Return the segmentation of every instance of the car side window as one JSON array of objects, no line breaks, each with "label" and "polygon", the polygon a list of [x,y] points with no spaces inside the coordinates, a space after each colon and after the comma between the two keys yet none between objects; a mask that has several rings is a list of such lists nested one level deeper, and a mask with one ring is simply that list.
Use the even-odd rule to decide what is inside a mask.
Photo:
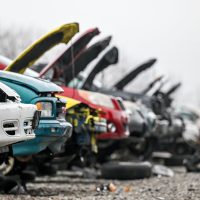
[{"label": "car side window", "polygon": [[3,90],[1,88],[0,90],[0,102],[6,102],[7,96]]}]

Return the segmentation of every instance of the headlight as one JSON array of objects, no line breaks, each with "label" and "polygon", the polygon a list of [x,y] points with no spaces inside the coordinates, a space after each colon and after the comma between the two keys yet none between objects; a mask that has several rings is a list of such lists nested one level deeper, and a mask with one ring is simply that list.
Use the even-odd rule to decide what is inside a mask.
[{"label": "headlight", "polygon": [[62,120],[65,121],[66,111],[66,106],[65,105],[59,108],[57,108],[57,118],[58,120]]},{"label": "headlight", "polygon": [[41,111],[41,117],[52,117],[52,108],[53,110],[52,106],[53,107],[51,102],[38,102],[36,103],[37,109]]},{"label": "headlight", "polygon": [[108,127],[108,131],[112,133],[116,132],[116,126],[112,123],[110,123],[106,126]]}]

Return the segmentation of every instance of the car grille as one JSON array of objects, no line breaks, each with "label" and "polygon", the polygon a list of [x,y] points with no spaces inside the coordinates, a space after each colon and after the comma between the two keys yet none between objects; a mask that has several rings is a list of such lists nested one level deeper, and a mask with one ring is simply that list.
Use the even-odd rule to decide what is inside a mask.
[{"label": "car grille", "polygon": [[32,134],[32,122],[33,124],[32,120],[25,120],[24,123],[24,131],[26,135],[28,135]]}]

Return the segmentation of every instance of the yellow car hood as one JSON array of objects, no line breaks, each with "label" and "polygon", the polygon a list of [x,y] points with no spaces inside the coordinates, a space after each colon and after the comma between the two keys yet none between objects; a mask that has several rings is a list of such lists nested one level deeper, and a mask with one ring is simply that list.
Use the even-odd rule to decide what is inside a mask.
[{"label": "yellow car hood", "polygon": [[66,108],[68,109],[73,107],[79,104],[81,104],[81,102],[72,98],[71,98],[64,96],[60,95],[56,95],[56,97],[65,99],[67,101]]},{"label": "yellow car hood", "polygon": [[79,32],[79,27],[78,23],[73,23],[69,24],[65,24],[48,33],[39,39],[22,52],[5,70],[19,73],[23,74],[26,69],[27,68],[34,64],[34,62],[38,59],[47,51],[56,45],[60,43],[64,43],[67,44],[76,33]]}]

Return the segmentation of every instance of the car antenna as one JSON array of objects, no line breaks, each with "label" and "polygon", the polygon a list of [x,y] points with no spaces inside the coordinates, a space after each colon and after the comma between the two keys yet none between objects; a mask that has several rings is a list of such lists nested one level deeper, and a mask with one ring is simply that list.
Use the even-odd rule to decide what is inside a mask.
[{"label": "car antenna", "polygon": [[72,81],[73,79],[72,83],[73,93],[72,97],[74,97],[75,93],[75,89],[74,91],[75,85],[75,80],[74,82],[75,74],[75,69],[74,54],[74,50],[72,40],[70,41],[71,45],[70,49],[71,51],[71,56],[72,70],[72,77],[73,77]]}]

